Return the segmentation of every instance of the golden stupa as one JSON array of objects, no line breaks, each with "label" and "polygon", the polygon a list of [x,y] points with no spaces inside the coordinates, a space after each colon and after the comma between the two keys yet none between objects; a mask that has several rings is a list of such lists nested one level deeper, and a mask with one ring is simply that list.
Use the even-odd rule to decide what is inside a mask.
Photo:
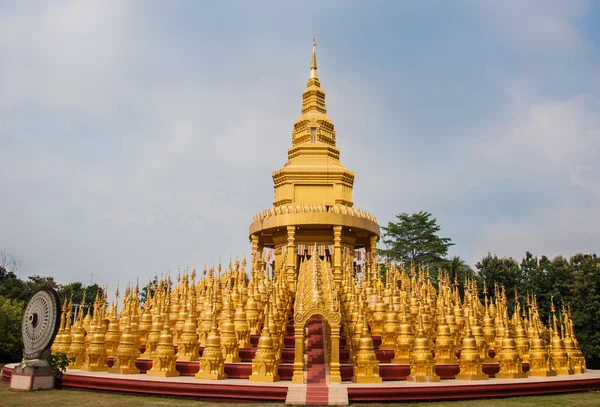
[{"label": "golden stupa", "polygon": [[292,134],[292,146],[288,151],[288,160],[283,168],[273,173],[274,189],[273,208],[262,212],[254,218],[249,230],[253,256],[258,262],[257,267],[261,269],[261,254],[265,248],[275,248],[275,269],[279,270],[285,264],[285,276],[291,291],[295,293],[300,255],[298,250],[306,252],[315,244],[319,247],[332,246],[331,260],[336,288],[340,289],[342,278],[343,252],[363,248],[375,255],[380,229],[373,215],[353,207],[352,197],[354,174],[340,163],[340,152],[336,145],[336,136],[333,122],[326,113],[325,92],[321,89],[317,71],[316,52],[316,42],[313,41],[313,49],[309,80],[303,93],[302,114],[295,122]]},{"label": "golden stupa", "polygon": [[585,373],[585,361],[575,335],[572,318],[565,308],[559,319],[554,316],[551,327],[545,327],[540,319],[535,295],[528,299],[522,316],[520,303],[508,304],[504,287],[496,287],[490,298],[485,287],[480,291],[475,280],[453,281],[441,269],[434,280],[426,270],[379,259],[376,249],[381,231],[373,215],[355,208],[352,198],[354,174],[341,164],[333,121],[329,118],[317,71],[316,44],[313,40],[310,74],[303,96],[302,111],[294,125],[287,163],[273,174],[274,188],[273,207],[258,214],[250,225],[249,234],[252,245],[251,262],[237,260],[204,269],[197,281],[196,269],[179,271],[174,284],[169,275],[148,286],[144,303],[139,302],[139,286],[127,286],[120,311],[118,288],[115,300],[107,310],[107,298],[96,298],[93,316],[71,322],[71,304],[65,299],[59,331],[52,349],[76,358],[75,368],[119,374],[178,375],[180,366],[200,380],[217,380],[240,375],[240,365],[253,365],[247,380],[259,382],[290,380],[297,384],[321,375],[330,382],[378,383],[383,380],[400,380],[399,369],[379,369],[383,363],[410,367],[409,381],[436,381],[448,365],[460,366],[460,380],[486,380],[486,365],[504,377],[526,377],[522,368],[531,366],[530,376]]}]

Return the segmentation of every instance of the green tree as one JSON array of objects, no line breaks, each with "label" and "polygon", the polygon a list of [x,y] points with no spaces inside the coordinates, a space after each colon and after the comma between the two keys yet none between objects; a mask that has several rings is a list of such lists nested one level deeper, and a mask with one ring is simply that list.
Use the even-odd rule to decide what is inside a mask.
[{"label": "green tree", "polygon": [[18,278],[16,273],[20,266],[20,262],[15,259],[12,255],[7,254],[5,250],[0,250],[0,296],[10,299],[28,300],[28,292],[25,288],[25,282]]},{"label": "green tree", "polygon": [[582,351],[587,359],[589,368],[596,368],[600,367],[600,332],[598,328],[600,325],[600,259],[594,254],[579,254],[572,256],[569,262],[572,270],[572,277],[570,287],[570,291],[566,301],[571,305],[576,334],[581,346]]},{"label": "green tree", "polygon": [[[92,313],[95,299],[97,295],[100,296],[103,294],[103,289],[96,284],[94,284],[87,286],[80,282],[74,282],[59,287],[58,293],[61,300],[68,299],[72,299],[73,307],[78,307],[77,311],[72,313],[72,318],[75,318],[76,313],[83,312],[85,314],[89,309],[90,314]],[[79,308],[83,299],[85,293],[85,301],[83,309]]]},{"label": "green tree", "polygon": [[544,280],[544,271],[541,267],[537,257],[527,250],[525,256],[522,260],[520,266],[523,279],[522,287],[525,288],[526,293],[536,293],[541,291]]},{"label": "green tree", "polygon": [[550,302],[550,297],[554,296],[555,300],[560,301],[569,301],[570,297],[570,288],[573,283],[574,271],[572,262],[568,259],[562,256],[556,256],[550,263],[548,267],[548,271],[545,275],[547,281],[542,289],[547,293],[548,299],[545,306],[549,306]]},{"label": "green tree", "polygon": [[407,262],[411,262],[417,266],[426,265],[439,266],[447,255],[449,247],[453,245],[450,238],[444,238],[439,236],[440,229],[436,219],[428,212],[422,211],[411,215],[404,213],[396,215],[397,223],[390,222],[384,227],[383,242],[388,248],[381,252],[390,259],[401,260]]},{"label": "green tree", "polygon": [[8,270],[2,266],[0,266],[0,284],[1,284],[10,279],[17,278],[16,274],[13,272]]},{"label": "green tree", "polygon": [[35,292],[41,288],[49,287],[59,291],[60,287],[59,284],[55,282],[54,278],[50,276],[44,277],[37,275],[27,277],[33,285]]},{"label": "green tree", "polygon": [[24,300],[28,300],[26,286],[25,282],[18,278],[14,273],[10,272],[2,272],[6,269],[0,269],[0,296],[10,299]]},{"label": "green tree", "polygon": [[3,248],[0,252],[0,281],[4,276],[6,274],[11,274],[15,277],[17,270],[21,267],[21,263],[10,254],[6,253],[6,252]]},{"label": "green tree", "polygon": [[472,279],[476,277],[474,270],[459,256],[455,256],[450,259],[444,262],[443,268],[448,272],[449,277],[452,282],[456,279],[461,282],[464,282],[467,278]]},{"label": "green tree", "polygon": [[21,327],[25,303],[21,301],[6,299],[0,295],[0,361],[11,361],[19,359],[19,355],[23,347],[21,333]]},{"label": "green tree", "polygon": [[521,287],[522,277],[522,273],[518,262],[511,257],[507,258],[499,258],[495,255],[489,254],[475,265],[477,269],[479,277],[483,279],[486,283],[489,291],[492,293],[496,284],[505,288],[509,307],[512,307],[515,298],[514,294],[515,288],[519,290]]},{"label": "green tree", "polygon": [[37,275],[30,276],[27,281],[22,280],[12,273],[6,273],[4,279],[0,281],[0,295],[10,299],[14,299],[26,302],[41,288],[47,287],[51,287],[58,290],[60,289],[59,285],[54,281],[53,277],[41,277]]},{"label": "green tree", "polygon": [[139,293],[139,299],[140,303],[145,304],[146,301],[148,297],[148,286],[150,289],[150,296],[153,296],[156,288],[158,284],[158,276],[155,275],[153,279],[149,282],[147,286],[142,287]]}]

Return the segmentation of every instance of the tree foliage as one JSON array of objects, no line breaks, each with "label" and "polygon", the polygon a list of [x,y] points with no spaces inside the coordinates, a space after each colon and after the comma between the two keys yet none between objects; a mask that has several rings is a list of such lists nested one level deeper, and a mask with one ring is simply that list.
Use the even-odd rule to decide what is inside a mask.
[{"label": "tree foliage", "polygon": [[415,266],[426,265],[439,266],[447,255],[449,247],[453,245],[450,238],[444,238],[439,236],[440,228],[435,217],[434,219],[429,212],[422,211],[411,215],[404,213],[396,215],[397,223],[390,222],[384,227],[383,242],[387,247],[383,252],[388,258],[406,262],[412,262]]},{"label": "tree foliage", "polygon": [[506,289],[507,299],[509,304],[514,303],[514,287],[520,287],[521,281],[521,271],[518,262],[512,258],[499,258],[495,255],[489,254],[475,265],[479,275],[486,283],[492,293],[495,286],[502,286]]},{"label": "tree foliage", "polygon": [[21,280],[16,274],[9,272],[2,273],[0,269],[0,296],[11,299],[14,299],[26,302],[41,288],[50,287],[58,290],[59,287],[52,277],[41,277],[37,275],[30,276],[27,280]]},{"label": "tree foliage", "polygon": [[85,307],[90,308],[93,304],[97,294],[102,295],[104,290],[96,284],[86,286],[80,282],[75,282],[61,286],[50,276],[31,275],[25,281],[18,277],[16,272],[21,263],[0,250],[0,360],[18,360],[18,355],[22,349],[21,330],[22,316],[26,304],[39,289],[46,287],[50,287],[56,290],[62,300],[66,298],[72,298],[74,306],[80,306],[85,292]]},{"label": "tree foliage", "polygon": [[11,273],[14,275],[21,266],[21,262],[16,259],[10,254],[8,254],[3,248],[0,252],[0,279],[2,274],[7,273]]},{"label": "tree foliage", "polygon": [[55,352],[50,355],[47,359],[49,364],[52,369],[53,375],[57,378],[61,378],[66,371],[68,366],[76,361],[76,358],[72,357],[70,358],[64,353],[59,353]]},{"label": "tree foliage", "polygon": [[87,286],[80,282],[73,282],[59,287],[57,291],[61,299],[67,298],[68,299],[72,299],[73,305],[80,305],[85,293],[85,301],[84,308],[92,308],[97,295],[99,296],[103,294],[103,289],[96,284],[94,284]]},{"label": "tree foliage", "polygon": [[141,288],[140,292],[139,293],[139,299],[140,303],[144,304],[146,301],[148,297],[148,291],[150,291],[150,296],[153,296],[159,280],[157,275],[156,277],[156,274],[150,282],[149,282],[147,286]]},{"label": "tree foliage", "polygon": [[446,270],[451,281],[457,280],[460,281],[464,281],[467,279],[472,279],[476,278],[475,272],[466,262],[466,261],[459,256],[455,256],[448,260],[443,263],[443,268]]},{"label": "tree foliage", "polygon": [[22,349],[22,344],[21,327],[25,303],[21,301],[8,299],[0,296],[0,361],[14,360],[18,359],[18,355]]}]

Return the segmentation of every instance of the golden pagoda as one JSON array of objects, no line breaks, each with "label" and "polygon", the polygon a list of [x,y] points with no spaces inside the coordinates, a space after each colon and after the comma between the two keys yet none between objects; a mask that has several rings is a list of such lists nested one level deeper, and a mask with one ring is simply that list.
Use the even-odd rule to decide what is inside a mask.
[{"label": "golden pagoda", "polygon": [[336,135],[333,122],[326,113],[325,93],[321,88],[318,76],[316,57],[316,43],[313,39],[312,58],[307,86],[303,93],[301,116],[296,120],[292,134],[292,146],[288,151],[288,159],[282,168],[273,173],[274,189],[273,208],[262,212],[255,217],[248,231],[252,245],[252,255],[258,270],[262,270],[262,253],[264,248],[275,248],[275,269],[279,269],[281,264],[285,264],[286,278],[291,291],[295,292],[300,259],[303,254],[297,252],[298,247],[308,248],[314,245],[334,247],[329,254],[332,258],[333,272],[336,288],[340,289],[342,278],[342,253],[344,249],[352,250],[364,248],[375,256],[380,229],[373,215],[354,208],[352,197],[354,174],[343,166],[340,160],[340,152],[336,145]]},{"label": "golden pagoda", "polygon": [[526,378],[522,360],[529,356],[530,376],[585,373],[586,368],[570,315],[565,306],[558,322],[552,301],[553,321],[546,328],[539,318],[535,296],[527,301],[528,312],[523,313],[517,301],[511,322],[504,287],[496,286],[489,298],[486,285],[480,294],[474,280],[459,281],[441,270],[435,280],[425,268],[379,260],[376,246],[381,232],[373,215],[354,208],[352,197],[354,174],[341,164],[333,122],[327,114],[325,98],[317,73],[315,42],[300,118],[295,122],[287,161],[283,168],[273,173],[274,189],[273,207],[256,215],[249,229],[253,258],[205,267],[199,279],[186,268],[172,283],[170,275],[148,284],[146,301],[140,305],[137,286],[127,285],[120,313],[118,288],[110,308],[105,297],[97,299],[92,313],[71,322],[71,301],[64,300],[59,330],[51,350],[71,353],[78,361],[70,369],[137,375],[144,366],[148,376],[168,377],[188,374],[198,368],[197,379],[218,380],[247,374],[245,380],[267,383],[291,379],[295,385],[319,379],[330,384],[345,381],[372,383],[399,379],[397,365],[410,367],[409,382],[437,382],[436,364],[442,373],[448,364],[460,367],[457,380],[486,380],[492,364],[496,364],[496,378]]}]

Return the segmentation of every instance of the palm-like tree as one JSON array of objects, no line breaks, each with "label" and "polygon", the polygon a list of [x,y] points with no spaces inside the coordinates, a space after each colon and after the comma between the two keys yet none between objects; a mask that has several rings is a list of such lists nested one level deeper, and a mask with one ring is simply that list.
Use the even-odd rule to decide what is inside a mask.
[{"label": "palm-like tree", "polygon": [[465,278],[471,279],[475,277],[475,273],[473,269],[459,256],[455,256],[448,260],[447,261],[446,267],[450,281],[454,281],[456,279],[459,281],[464,282]]}]

